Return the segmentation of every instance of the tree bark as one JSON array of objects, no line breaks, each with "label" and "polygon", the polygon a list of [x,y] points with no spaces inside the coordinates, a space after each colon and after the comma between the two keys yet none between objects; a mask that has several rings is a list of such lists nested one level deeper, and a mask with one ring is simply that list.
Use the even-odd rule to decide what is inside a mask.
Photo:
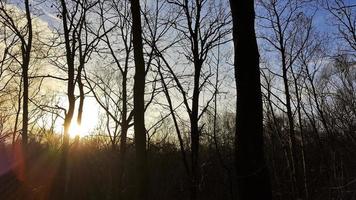
[{"label": "tree bark", "polygon": [[142,32],[139,0],[131,0],[132,26],[133,39],[134,55],[135,71],[134,84],[134,130],[135,138],[134,138],[136,153],[136,168],[137,172],[136,177],[137,184],[136,193],[136,199],[139,200],[149,199],[148,194],[148,176],[147,161],[146,138],[146,134],[144,116],[144,102],[145,80],[145,67],[143,55]]},{"label": "tree bark", "polygon": [[22,43],[22,56],[23,62],[22,67],[23,89],[23,106],[22,127],[22,142],[24,146],[25,148],[28,142],[28,111],[29,89],[29,83],[28,72],[30,61],[30,57],[32,45],[32,39],[33,35],[32,30],[32,22],[30,10],[29,0],[25,0],[26,20],[27,20],[28,32],[28,37],[26,43],[24,40]]},{"label": "tree bark", "polygon": [[255,16],[254,9],[254,0],[230,0],[230,4],[232,12],[233,24],[233,38],[235,50],[235,75],[237,94],[236,131],[235,145],[236,151],[236,163],[238,178],[237,184],[238,188],[238,195],[240,200],[268,199],[272,199],[271,188],[268,169],[264,158],[263,139],[263,122],[262,101],[260,83],[259,56],[254,25],[254,20]]},{"label": "tree bark", "polygon": [[191,170],[192,174],[191,196],[191,200],[194,200],[198,198],[198,191],[200,178],[199,157],[199,148],[200,140],[199,136],[200,136],[198,124],[199,120],[198,118],[199,106],[199,90],[200,86],[199,82],[201,69],[201,64],[199,60],[199,56],[195,54],[194,55],[194,60],[195,58],[194,67],[195,67],[193,96],[192,99],[192,111],[190,115],[191,135]]}]

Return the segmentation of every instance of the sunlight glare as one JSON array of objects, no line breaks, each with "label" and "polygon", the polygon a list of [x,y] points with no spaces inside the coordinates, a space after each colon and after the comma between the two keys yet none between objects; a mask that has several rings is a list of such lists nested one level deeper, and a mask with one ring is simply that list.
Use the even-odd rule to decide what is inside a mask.
[{"label": "sunlight glare", "polygon": [[[77,119],[77,113],[75,110],[73,117],[72,122],[69,128],[69,136],[70,138],[74,138],[78,135],[81,139],[82,138],[91,134],[91,133],[96,127],[98,123],[99,106],[96,101],[95,99],[90,98],[86,98],[84,105],[83,113],[82,118],[82,122],[80,127],[76,121]],[[56,131],[64,133],[63,132],[63,121],[57,121],[56,126]]]},{"label": "sunlight glare", "polygon": [[69,134],[70,138],[75,138],[77,136],[81,137],[86,136],[83,133],[81,126],[76,122],[72,122],[69,129]]}]

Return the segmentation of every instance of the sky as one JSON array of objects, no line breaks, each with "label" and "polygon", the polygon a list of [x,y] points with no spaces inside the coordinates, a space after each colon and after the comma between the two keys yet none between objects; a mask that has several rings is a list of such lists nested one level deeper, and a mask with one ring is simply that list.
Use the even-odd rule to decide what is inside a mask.
[{"label": "sky", "polygon": [[[98,122],[98,118],[100,111],[100,106],[96,103],[95,99],[91,97],[87,97],[85,100],[84,107],[82,130],[80,132],[87,134],[96,128]],[[45,1],[45,3],[41,5],[36,7],[42,14],[38,17],[45,24],[47,24],[49,29],[61,28],[61,21],[55,14],[55,8],[51,6],[51,1]],[[330,16],[323,8],[318,8],[318,12],[316,14],[314,18],[314,24],[318,26],[319,31],[327,32],[333,34],[335,31],[335,27],[330,22]],[[67,101],[64,93],[61,98],[61,104],[66,108]],[[21,0],[12,0],[18,7],[22,8],[23,5]],[[58,122],[57,131],[62,132],[63,127],[62,122]],[[347,4],[352,5],[356,5],[356,0],[346,0]],[[72,132],[77,132],[74,123]],[[75,112],[74,119],[77,117]],[[30,2],[34,3],[33,0]]]}]

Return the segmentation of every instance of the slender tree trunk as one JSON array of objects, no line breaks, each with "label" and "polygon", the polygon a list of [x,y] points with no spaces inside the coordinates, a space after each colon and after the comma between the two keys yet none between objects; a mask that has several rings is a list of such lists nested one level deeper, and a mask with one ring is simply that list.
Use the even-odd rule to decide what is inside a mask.
[{"label": "slender tree trunk", "polygon": [[[118,180],[117,181],[117,185],[119,189],[121,189],[123,185],[123,179],[125,168],[126,151],[127,141],[127,134],[129,126],[127,116],[127,73],[126,68],[125,70],[122,74],[122,76],[123,74],[121,86],[122,84],[122,112],[121,117],[122,121],[120,125],[121,129],[120,141],[120,145],[118,159],[114,161],[114,162],[118,163],[116,164],[118,173],[117,177],[113,177]],[[114,190],[114,196],[116,196],[120,197],[121,192],[119,190],[115,189]]]},{"label": "slender tree trunk", "polygon": [[[83,112],[84,102],[85,96],[84,89],[84,85],[82,79],[82,75],[85,65],[85,57],[90,55],[85,55],[85,52],[83,52],[81,36],[81,34],[83,27],[82,23],[85,22],[86,12],[87,11],[83,11],[83,17],[82,22],[80,28],[79,26],[78,42],[79,48],[78,46],[79,58],[79,65],[76,78],[76,83],[78,83],[79,95],[79,103],[78,107],[77,120],[76,120],[78,127],[81,127]],[[74,133],[77,134],[81,134],[79,133]]]},{"label": "slender tree trunk", "polygon": [[139,0],[131,0],[132,26],[133,39],[134,55],[135,68],[134,87],[134,129],[135,137],[136,161],[137,191],[136,200],[142,200],[149,199],[148,194],[148,176],[147,161],[146,138],[146,134],[144,116],[144,102],[145,80],[145,67],[143,55],[142,32]]},{"label": "slender tree trunk", "polygon": [[[189,31],[191,36],[191,47],[193,56],[194,70],[194,82],[193,86],[192,107],[190,115],[189,114],[190,120],[191,154],[191,169],[192,175],[190,200],[196,200],[198,197],[200,178],[199,153],[200,138],[199,121],[199,106],[200,84],[200,78],[203,62],[200,57],[199,46],[199,39],[198,34],[200,26],[200,18],[202,6],[199,1],[196,0],[197,10],[195,16],[196,22],[194,26],[191,23],[190,19],[188,19],[188,23],[190,27]],[[189,17],[189,15],[186,16]]]},{"label": "slender tree trunk", "polygon": [[24,40],[22,46],[22,56],[23,62],[22,67],[23,89],[23,106],[22,127],[22,142],[24,146],[25,148],[28,142],[28,110],[29,90],[29,86],[28,71],[30,63],[30,57],[32,45],[32,39],[33,35],[32,30],[32,22],[30,10],[29,0],[25,0],[25,5],[28,33],[27,44]]},{"label": "slender tree trunk", "polygon": [[301,96],[302,90],[301,92],[298,86],[298,78],[297,78],[293,69],[292,67],[291,70],[294,82],[294,88],[296,96],[297,106],[296,106],[298,118],[300,134],[301,142],[300,140],[301,152],[301,157],[302,171],[303,177],[304,195],[303,195],[306,200],[310,199],[309,198],[308,190],[307,175],[305,152],[303,125],[301,113]]},{"label": "slender tree trunk", "polygon": [[24,146],[25,147],[27,145],[28,141],[28,89],[29,85],[28,78],[28,61],[26,61],[26,64],[24,63],[22,74],[23,82],[23,103],[22,122],[22,143]]},{"label": "slender tree trunk", "polygon": [[229,167],[225,164],[222,153],[220,150],[219,145],[219,141],[217,133],[218,131],[217,123],[218,109],[217,103],[219,90],[219,78],[220,50],[220,46],[218,46],[218,56],[215,77],[216,75],[214,90],[215,88],[214,97],[214,105],[213,124],[213,139],[214,145],[218,159],[222,167],[226,172],[227,174],[227,178],[229,189],[228,188],[229,192],[230,199],[233,199],[234,195],[233,190],[233,183],[232,179],[233,179],[231,171]]},{"label": "slender tree trunk", "polygon": [[238,194],[240,200],[258,200],[263,199],[267,200],[272,198],[270,181],[268,169],[264,158],[263,139],[263,119],[262,100],[260,84],[259,57],[254,25],[255,14],[254,11],[254,0],[230,0],[233,22],[233,36],[235,51],[235,76],[237,92],[236,132],[236,163],[238,178]]},{"label": "slender tree trunk", "polygon": [[63,140],[64,148],[68,147],[69,141],[69,128],[73,117],[75,106],[75,97],[74,93],[75,87],[75,75],[74,58],[75,56],[71,46],[70,43],[71,41],[74,45],[76,43],[70,39],[70,35],[68,27],[67,15],[68,13],[65,0],[61,0],[62,14],[61,12],[62,17],[64,33],[65,45],[66,54],[67,68],[67,72],[68,78],[67,87],[68,109],[65,116],[64,125],[64,133]]},{"label": "slender tree trunk", "polygon": [[64,120],[63,147],[62,147],[61,156],[58,171],[55,178],[54,183],[53,190],[51,193],[51,199],[66,199],[68,191],[69,174],[68,167],[69,138],[69,130],[72,120],[75,108],[75,97],[74,93],[75,87],[75,79],[74,56],[75,58],[74,52],[72,52],[71,42],[75,45],[75,41],[71,40],[70,36],[70,32],[68,26],[67,14],[68,14],[67,8],[65,0],[60,0],[61,8],[61,13],[63,26],[65,47],[67,66],[67,73],[68,77],[67,86],[68,110],[66,112]]},{"label": "slender tree trunk", "polygon": [[198,122],[199,100],[199,90],[200,86],[199,83],[201,67],[200,61],[195,61],[194,87],[193,91],[192,106],[192,111],[190,116],[191,134],[191,169],[192,175],[191,196],[191,200],[194,200],[198,198],[198,193],[200,178],[199,156],[199,135],[200,135],[199,131]]},{"label": "slender tree trunk", "polygon": [[[292,178],[293,178],[292,182],[294,191],[293,191],[295,199],[298,199],[303,197],[303,176],[301,171],[300,164],[298,149],[298,145],[296,137],[294,120],[292,108],[291,103],[291,98],[287,72],[288,68],[287,68],[285,51],[284,50],[283,45],[281,45],[282,47],[281,53],[282,61],[282,72],[283,70],[282,76],[283,80],[286,105],[288,122],[289,128],[289,144],[291,155],[291,162]],[[283,39],[280,40],[283,41]]]},{"label": "slender tree trunk", "polygon": [[113,178],[117,179],[117,183],[115,180],[115,183],[119,190],[114,189],[114,192],[116,196],[120,197],[124,182],[125,165],[126,155],[126,141],[128,129],[128,125],[124,119],[124,117],[121,126],[120,145],[119,153],[118,158],[113,162],[116,162],[117,169],[118,175],[115,177]]},{"label": "slender tree trunk", "polygon": [[[285,160],[286,158],[286,163],[287,169],[291,172],[291,159],[288,153],[289,148],[288,150],[289,144],[288,146],[283,143],[282,134],[279,126],[280,126],[277,121],[276,115],[273,109],[273,106],[271,98],[271,92],[270,85],[268,85],[267,92],[268,92],[267,96],[268,106],[272,116],[274,126],[274,130],[278,137],[278,139],[282,147],[284,154]],[[291,173],[289,173],[290,177],[290,180],[293,180],[293,174]],[[290,198],[293,198],[293,196],[291,193]]]},{"label": "slender tree trunk", "polygon": [[[335,161],[335,154],[336,152],[334,140],[332,138],[332,131],[331,131],[325,114],[322,108],[318,99],[317,89],[316,88],[314,84],[314,80],[312,76],[309,71],[309,69],[306,63],[304,63],[305,67],[305,70],[307,74],[307,77],[311,87],[312,96],[315,103],[316,109],[318,114],[321,119],[321,122],[325,130],[326,136],[326,144],[320,139],[319,140],[319,144],[321,148],[320,148],[322,152],[321,155],[321,161],[325,166],[329,166],[334,165]],[[330,171],[326,171],[326,175],[328,178],[331,185],[332,185],[335,180],[333,179]],[[315,125],[313,125],[316,135],[320,138],[319,135],[318,131],[316,128],[315,122],[312,123]],[[315,121],[315,117],[311,117],[313,118],[310,121],[314,120]],[[327,152],[331,151],[331,155]],[[310,100],[310,104],[311,104],[311,100],[309,99]],[[331,156],[331,159],[327,159],[330,158]]]},{"label": "slender tree trunk", "polygon": [[27,160],[28,152],[28,123],[29,119],[28,117],[29,113],[28,109],[29,95],[29,80],[28,75],[32,45],[32,39],[33,35],[32,28],[32,21],[31,17],[29,0],[25,0],[25,8],[27,24],[27,41],[22,37],[22,43],[21,47],[22,53],[22,79],[23,87],[22,118],[22,151],[24,158],[23,166],[24,172],[24,185],[23,183],[25,194],[26,192],[28,196],[27,182],[28,164]]},{"label": "slender tree trunk", "polygon": [[125,72],[121,75],[123,75],[122,80],[122,118],[121,127],[120,146],[120,158],[121,156],[123,160],[124,159],[124,155],[126,152],[126,144],[128,127],[127,114],[127,72],[125,69]]},{"label": "slender tree trunk", "polygon": [[[82,69],[83,68],[79,67],[77,78],[77,80],[79,91],[79,101],[78,110],[77,119],[77,123],[80,128],[82,121],[82,119],[83,111],[85,95],[84,92],[84,85],[82,81],[82,77],[81,72],[82,74]],[[78,132],[77,134],[79,134]]]},{"label": "slender tree trunk", "polygon": [[14,127],[12,138],[12,147],[14,148],[15,146],[17,133],[18,131],[18,126],[19,118],[21,109],[22,91],[22,81],[23,81],[21,78],[20,83],[18,97],[17,107],[17,111],[16,111]]},{"label": "slender tree trunk", "polygon": [[164,79],[163,75],[161,71],[161,67],[159,65],[158,70],[161,80],[162,84],[166,98],[173,121],[177,135],[180,147],[180,150],[182,155],[182,159],[186,172],[187,176],[190,176],[190,172],[189,165],[187,159],[186,152],[184,146],[184,144],[181,132],[179,128],[179,127],[175,112],[173,108],[173,105],[171,97],[168,90],[168,87]]}]

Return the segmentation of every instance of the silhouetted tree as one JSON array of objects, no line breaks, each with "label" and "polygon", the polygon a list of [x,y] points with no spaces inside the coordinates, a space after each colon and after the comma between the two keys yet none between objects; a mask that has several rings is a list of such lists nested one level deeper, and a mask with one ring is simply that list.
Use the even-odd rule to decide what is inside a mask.
[{"label": "silhouetted tree", "polygon": [[[23,27],[17,23],[19,23],[19,19],[15,19],[13,15],[14,13],[8,13],[12,10],[7,8],[6,2],[1,2],[0,9],[0,16],[3,21],[5,26],[10,29],[19,40],[20,42],[21,56],[21,60],[18,60],[22,70],[21,77],[22,75],[22,90],[23,96],[22,101],[22,132],[21,130],[22,138],[22,142],[25,146],[28,142],[28,117],[29,87],[29,80],[28,73],[30,64],[32,43],[33,35],[31,13],[30,8],[30,4],[28,0],[25,0],[24,3],[25,11],[26,25],[27,26]],[[16,15],[17,10],[15,14]]]},{"label": "silhouetted tree", "polygon": [[[73,119],[76,99],[75,92],[76,83],[78,83],[79,95],[79,101],[77,123],[80,124],[82,119],[83,106],[84,102],[84,86],[82,80],[82,75],[84,68],[86,62],[98,40],[94,39],[90,40],[89,32],[94,30],[89,30],[87,19],[88,12],[98,2],[94,1],[89,1],[81,2],[77,1],[69,2],[61,0],[58,7],[60,14],[60,18],[62,22],[62,31],[61,36],[63,36],[64,44],[65,61],[67,78],[61,79],[66,81],[67,91],[66,90],[68,101],[68,109],[65,109],[63,141],[62,158],[58,173],[58,184],[54,195],[59,195],[52,198],[64,198],[68,190],[68,186],[67,183],[69,179],[69,174],[67,171],[67,161],[69,146],[69,129]],[[63,64],[58,64],[59,68],[63,68]]]},{"label": "silhouetted tree", "polygon": [[[260,2],[261,8],[263,11],[263,15],[259,16],[260,20],[260,27],[265,29],[269,34],[261,34],[260,38],[272,49],[275,50],[280,65],[281,75],[277,75],[282,79],[283,85],[284,100],[282,101],[288,121],[289,137],[288,135],[290,160],[291,173],[292,193],[295,199],[306,197],[305,178],[305,174],[303,168],[304,159],[302,155],[304,151],[300,151],[302,145],[297,138],[300,138],[299,134],[296,130],[296,126],[294,114],[298,110],[299,106],[294,106],[293,97],[293,68],[296,68],[296,61],[301,52],[304,48],[306,42],[310,39],[312,23],[312,16],[308,16],[307,11],[303,11],[309,6],[310,1],[279,1],[265,0]],[[300,93],[296,90],[296,94]]]},{"label": "silhouetted tree", "polygon": [[236,126],[235,146],[236,150],[237,184],[238,193],[241,200],[248,199],[272,199],[272,195],[268,169],[264,156],[263,131],[263,120],[261,89],[260,80],[259,55],[256,38],[254,24],[255,15],[254,10],[254,1],[248,1],[242,0],[236,1],[230,0],[233,22],[233,36],[235,52],[235,76],[237,95]]},{"label": "silhouetted tree", "polygon": [[330,12],[334,19],[333,24],[338,27],[337,28],[339,33],[339,35],[343,41],[349,47],[343,47],[342,50],[346,53],[348,53],[355,54],[356,50],[356,5],[355,3],[351,1],[339,0],[326,0],[326,7],[329,12]]},{"label": "silhouetted tree", "polygon": [[141,23],[140,4],[139,0],[131,0],[132,26],[133,42],[134,58],[135,66],[134,89],[134,126],[136,157],[136,167],[137,179],[136,188],[137,192],[136,197],[137,200],[149,199],[148,192],[148,176],[147,161],[146,138],[146,134],[144,113],[145,109],[144,99],[145,89],[145,64],[143,56],[142,30]]},{"label": "silhouetted tree", "polygon": [[[113,172],[117,171],[118,176],[114,176],[113,183],[114,183],[113,190],[114,195],[118,194],[118,189],[122,189],[121,184],[125,170],[124,167],[127,144],[127,135],[129,128],[133,126],[133,105],[132,107],[133,96],[129,89],[133,88],[132,79],[132,53],[133,51],[131,25],[132,21],[129,1],[110,1],[106,2],[99,2],[99,9],[100,23],[105,34],[101,40],[102,44],[105,48],[97,50],[98,55],[105,58],[109,58],[105,55],[110,55],[109,63],[107,67],[98,69],[86,77],[88,84],[98,103],[105,111],[107,118],[106,123],[107,131],[109,135],[112,147],[115,152],[119,143],[119,155],[115,156],[117,164]],[[107,12],[113,12],[116,17],[107,16]]]},{"label": "silhouetted tree", "polygon": [[[231,32],[227,25],[229,24],[229,16],[222,4],[217,4],[213,1],[205,0],[187,1],[189,0],[179,1],[168,1],[178,16],[167,19],[168,22],[176,32],[177,36],[170,45],[164,47],[160,47],[155,43],[155,51],[162,60],[165,67],[167,67],[176,85],[176,88],[182,97],[185,110],[189,117],[190,141],[190,177],[191,181],[190,190],[190,199],[194,200],[198,198],[199,186],[201,183],[199,156],[199,151],[201,132],[203,125],[199,123],[201,118],[204,114],[215,97],[212,94],[206,101],[202,101],[201,95],[208,84],[212,75],[211,70],[207,68],[209,57],[214,48],[227,42],[226,36]],[[170,60],[165,59],[166,49],[176,43],[181,44],[181,54],[191,66],[192,86],[191,92],[185,86],[185,81],[174,70]],[[177,113],[170,112],[173,115]],[[166,97],[168,93],[165,91]]]},{"label": "silhouetted tree", "polygon": [[26,13],[27,27],[28,25],[27,32],[28,32],[27,41],[23,41],[21,46],[22,54],[23,66],[22,64],[23,92],[23,104],[22,131],[23,143],[26,145],[28,141],[28,110],[29,92],[29,88],[28,71],[30,63],[30,57],[32,45],[32,22],[30,9],[30,5],[28,0],[25,0],[25,7]]}]

